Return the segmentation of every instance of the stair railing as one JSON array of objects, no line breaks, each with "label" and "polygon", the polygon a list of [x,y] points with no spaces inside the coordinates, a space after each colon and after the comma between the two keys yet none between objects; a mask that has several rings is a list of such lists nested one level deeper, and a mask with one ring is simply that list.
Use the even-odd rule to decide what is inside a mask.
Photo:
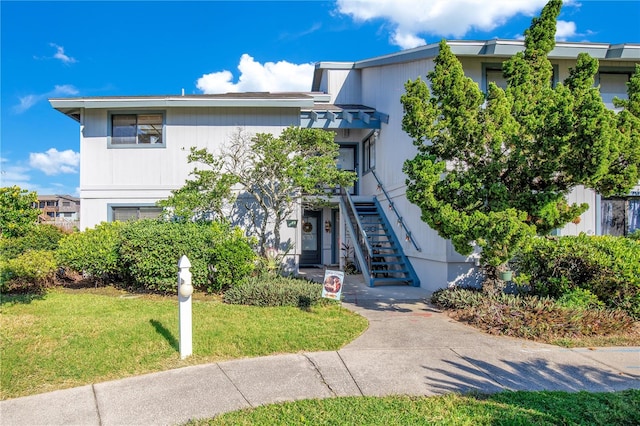
[{"label": "stair railing", "polygon": [[404,222],[403,217],[399,213],[395,206],[395,203],[391,199],[389,195],[385,189],[381,181],[373,170],[370,170],[372,174],[376,180],[378,185],[378,189],[382,191],[390,207],[394,213],[397,219],[397,223],[403,228],[406,234],[406,239],[412,243],[415,249],[419,252],[421,252],[421,249],[412,236],[412,234]]},{"label": "stair railing", "polygon": [[356,211],[355,206],[351,197],[343,187],[340,187],[341,200],[343,207],[349,218],[346,222],[352,237],[361,250],[355,250],[355,253],[362,267],[366,269],[362,271],[365,276],[370,276],[372,269],[371,264],[373,255],[373,251],[363,226]]}]

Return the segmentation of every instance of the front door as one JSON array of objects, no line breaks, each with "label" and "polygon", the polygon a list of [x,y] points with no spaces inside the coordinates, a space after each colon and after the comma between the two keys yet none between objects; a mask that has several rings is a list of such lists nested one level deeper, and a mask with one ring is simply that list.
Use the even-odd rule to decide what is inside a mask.
[{"label": "front door", "polygon": [[302,234],[301,255],[300,262],[301,266],[317,265],[321,264],[321,235],[320,231],[321,215],[321,211],[304,210],[302,220]]}]

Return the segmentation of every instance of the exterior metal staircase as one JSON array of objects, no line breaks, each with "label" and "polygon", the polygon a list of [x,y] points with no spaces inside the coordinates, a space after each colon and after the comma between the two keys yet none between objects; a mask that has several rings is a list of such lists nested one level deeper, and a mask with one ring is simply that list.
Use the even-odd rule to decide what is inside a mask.
[{"label": "exterior metal staircase", "polygon": [[364,276],[369,278],[368,282],[371,287],[377,285],[405,283],[419,288],[420,282],[415,271],[404,253],[392,227],[378,201],[375,197],[352,197],[343,190],[341,203],[345,213],[347,228],[354,243],[354,251],[360,267]]}]

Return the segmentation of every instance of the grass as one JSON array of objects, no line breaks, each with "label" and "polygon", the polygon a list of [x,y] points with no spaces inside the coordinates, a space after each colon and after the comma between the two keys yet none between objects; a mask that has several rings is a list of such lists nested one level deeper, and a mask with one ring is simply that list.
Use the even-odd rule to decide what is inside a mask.
[{"label": "grass", "polygon": [[549,425],[567,424],[614,425],[640,425],[640,390],[629,390],[614,393],[593,393],[583,392],[575,393],[542,391],[538,392],[505,392],[492,395],[475,395],[464,396],[453,394],[435,397],[349,397],[318,400],[307,400],[270,405],[223,414],[215,418],[188,422],[189,426],[222,425],[410,425]]},{"label": "grass", "polygon": [[178,314],[178,298],[149,295],[133,295],[112,288],[73,290],[57,288],[42,296],[25,295],[13,296],[2,295],[0,322],[0,352],[2,356],[2,368],[0,372],[0,400],[191,365],[238,358],[304,351],[336,350],[362,333],[368,325],[365,319],[335,304],[303,310],[290,307],[263,308],[225,304],[213,297],[193,297],[193,356],[181,361],[179,355]]}]

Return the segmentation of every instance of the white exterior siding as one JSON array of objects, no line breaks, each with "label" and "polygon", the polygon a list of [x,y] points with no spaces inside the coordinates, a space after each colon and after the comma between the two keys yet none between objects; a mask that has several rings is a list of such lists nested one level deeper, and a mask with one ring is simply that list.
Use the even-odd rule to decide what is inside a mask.
[{"label": "white exterior siding", "polygon": [[263,132],[278,134],[285,128],[299,123],[299,110],[292,108],[168,108],[162,111],[165,115],[165,147],[151,148],[108,148],[109,111],[102,109],[86,109],[82,116],[80,191],[82,211],[80,229],[90,228],[108,219],[109,204],[151,204],[170,195],[170,191],[181,187],[195,166],[186,162],[191,146],[206,148],[213,152],[229,141],[238,128],[245,128],[252,134]]}]

